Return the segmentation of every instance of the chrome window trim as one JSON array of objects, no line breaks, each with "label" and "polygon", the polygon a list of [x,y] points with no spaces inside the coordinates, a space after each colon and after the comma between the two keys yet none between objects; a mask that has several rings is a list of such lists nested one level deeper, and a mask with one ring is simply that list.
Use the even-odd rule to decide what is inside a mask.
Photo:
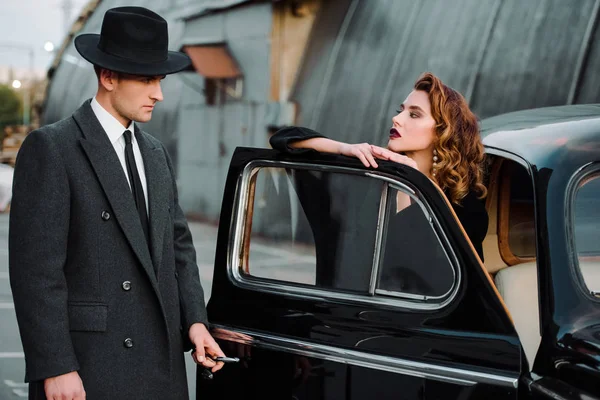
[{"label": "chrome window trim", "polygon": [[385,181],[386,182],[390,184],[390,185],[397,186],[402,190],[406,191],[410,195],[414,195],[410,197],[416,196],[416,192],[412,188],[405,184],[395,179],[387,177],[386,175],[379,173],[365,172],[365,176],[374,178]]},{"label": "chrome window trim", "polygon": [[[422,301],[442,300],[452,295],[452,291],[457,291],[461,281],[461,276],[456,255],[453,248],[449,244],[448,237],[440,227],[441,226],[434,213],[424,201],[418,198],[416,192],[408,195],[418,204],[429,224],[437,239],[439,244],[443,249],[453,274],[453,282],[447,292],[439,296],[431,296],[419,295],[411,293],[394,291],[390,291],[378,289],[380,295],[386,295],[396,297],[414,299]],[[396,182],[390,188],[402,191],[406,185]],[[452,258],[448,255],[452,253]]]},{"label": "chrome window trim", "polygon": [[512,388],[518,388],[519,376],[515,376],[475,371],[467,369],[445,366],[436,364],[410,360],[392,356],[380,355],[358,350],[341,348],[285,337],[280,337],[269,334],[256,332],[244,329],[233,328],[217,324],[211,324],[211,332],[214,338],[249,345],[270,350],[278,351],[357,366],[389,372],[402,374],[425,379],[429,379],[467,386],[471,386],[480,383]]},{"label": "chrome window trim", "polygon": [[[254,277],[241,273],[243,257],[243,240],[246,227],[245,222],[248,206],[248,188],[251,178],[256,174],[260,167],[289,168],[348,174],[373,178],[382,180],[385,187],[392,183],[403,190],[409,191],[411,197],[416,196],[416,191],[409,186],[384,173],[361,170],[345,167],[283,161],[261,160],[253,160],[246,165],[238,179],[229,241],[227,273],[232,283],[238,287],[266,293],[276,293],[284,296],[321,301],[332,300],[354,304],[365,304],[380,305],[388,307],[428,311],[442,309],[452,302],[458,293],[461,281],[460,269],[458,259],[452,247],[448,245],[448,238],[442,229],[434,227],[434,231],[448,258],[449,264],[455,276],[454,282],[446,298],[438,302],[424,302],[424,300],[437,300],[437,298],[427,298],[409,293],[392,292],[396,295],[390,297],[376,296],[377,289],[370,296],[324,288],[319,288],[287,282]],[[427,205],[418,198],[414,197],[429,220],[431,225],[435,223],[439,228],[439,222]],[[379,272],[379,262],[371,267]],[[381,248],[381,242],[376,241],[376,248]],[[382,226],[378,222],[378,230]]]},{"label": "chrome window trim", "polygon": [[579,265],[579,257],[575,240],[574,229],[574,211],[577,191],[580,183],[591,175],[595,175],[599,177],[593,179],[600,179],[600,163],[596,162],[590,162],[577,169],[570,178],[566,186],[564,202],[566,244],[570,267],[572,274],[574,274],[577,285],[582,292],[585,293],[586,297],[596,302],[600,302],[600,294],[589,289],[586,283]]},{"label": "chrome window trim", "polygon": [[[438,240],[439,245],[443,248],[447,260],[453,275],[453,281],[447,292],[439,296],[429,296],[411,293],[374,288],[374,292],[370,293],[377,295],[408,299],[423,302],[439,301],[441,303],[447,298],[451,296],[453,291],[457,291],[461,280],[457,259],[452,246],[448,246],[448,239],[443,230],[439,229],[440,224],[435,215],[428,207],[424,201],[417,197],[417,193],[405,184],[386,178],[386,181],[390,181],[387,190],[386,198],[392,195],[391,189],[405,192],[419,206],[435,235]],[[379,261],[374,267],[373,270],[377,277],[375,284],[379,281],[381,266]],[[380,209],[380,219],[388,214],[387,209],[382,213]],[[385,223],[389,222],[390,218],[388,218]],[[372,178],[378,178],[374,174]],[[452,254],[452,257],[448,254]]]},{"label": "chrome window trim", "polygon": [[[387,204],[389,183],[383,183],[379,209],[374,252],[373,261],[369,286],[369,294],[373,297],[376,293],[376,289],[379,278],[379,268],[381,260],[384,228],[384,223],[387,210]],[[371,176],[369,173],[367,176]]]}]

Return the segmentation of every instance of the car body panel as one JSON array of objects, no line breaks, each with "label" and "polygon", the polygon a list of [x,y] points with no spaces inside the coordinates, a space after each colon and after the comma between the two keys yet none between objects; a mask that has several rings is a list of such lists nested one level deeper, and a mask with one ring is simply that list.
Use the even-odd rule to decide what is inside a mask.
[{"label": "car body panel", "polygon": [[[270,150],[238,148],[232,160],[225,190],[216,256],[212,295],[208,307],[212,323],[222,329],[248,335],[260,348],[266,333],[271,337],[297,342],[298,346],[312,349],[311,356],[315,359],[331,360],[331,355],[324,355],[323,349],[341,349],[342,353],[335,358],[337,363],[352,365],[353,375],[371,376],[377,364],[382,375],[387,374],[381,362],[372,362],[365,366],[365,359],[383,357],[391,362],[386,369],[393,368],[412,382],[415,387],[436,386],[430,382],[453,381],[455,385],[469,387],[475,385],[480,389],[468,389],[474,393],[493,393],[496,389],[504,396],[511,393],[516,396],[522,353],[516,333],[499,297],[462,231],[456,224],[450,208],[432,182],[411,168],[383,162],[377,172],[387,179],[398,179],[418,186],[422,196],[432,208],[454,250],[463,278],[471,284],[461,287],[455,299],[442,309],[419,312],[412,309],[374,305],[351,299],[345,301],[307,296],[262,292],[233,284],[230,271],[232,259],[228,259],[235,228],[236,198],[240,194],[245,166],[254,161],[338,167],[348,168],[358,174],[373,173],[357,161],[338,156],[314,154],[302,160]],[[206,393],[207,387],[226,379],[230,371],[236,368],[228,365],[225,371],[218,373],[210,384],[199,384],[198,393]],[[457,389],[457,396],[464,392]],[[257,359],[253,355],[251,364]]]},{"label": "car body panel", "polygon": [[[538,264],[548,268],[539,268],[540,298],[545,300],[540,303],[542,334],[545,338],[538,354],[534,371],[541,375],[559,376],[567,375],[570,382],[578,380],[577,375],[600,377],[600,359],[597,348],[600,338],[600,299],[595,299],[581,289],[581,279],[574,264],[574,253],[568,232],[570,228],[569,208],[573,182],[583,169],[600,167],[600,105],[578,105],[543,108],[510,113],[484,121],[482,129],[483,142],[488,150],[497,154],[510,153],[526,160],[532,174],[536,195],[536,219],[538,235]],[[589,389],[597,386],[582,385]],[[579,337],[589,338],[582,341]]]},{"label": "car body panel", "polygon": [[[225,187],[219,228],[212,293],[208,308],[213,334],[227,354],[242,358],[239,364],[229,365],[207,380],[202,369],[198,369],[197,397],[218,396],[228,398],[273,398],[320,399],[357,398],[455,399],[570,398],[592,399],[600,395],[597,383],[600,376],[600,301],[582,289],[582,278],[573,260],[569,214],[574,178],[600,164],[600,105],[586,105],[529,110],[491,118],[482,122],[482,138],[489,156],[518,162],[527,170],[533,187],[537,273],[538,277],[541,343],[533,364],[529,366],[510,315],[489,274],[480,262],[443,193],[425,176],[406,166],[385,162],[376,170],[366,168],[357,160],[341,156],[309,152],[300,156],[253,148],[237,148],[232,159]],[[385,304],[350,295],[337,295],[278,282],[245,281],[234,273],[246,248],[235,243],[244,230],[245,204],[249,201],[247,176],[253,165],[316,169],[336,173],[349,173],[404,185],[417,192],[430,209],[452,253],[461,278],[452,300],[440,307],[431,309],[406,307],[401,303]]]}]

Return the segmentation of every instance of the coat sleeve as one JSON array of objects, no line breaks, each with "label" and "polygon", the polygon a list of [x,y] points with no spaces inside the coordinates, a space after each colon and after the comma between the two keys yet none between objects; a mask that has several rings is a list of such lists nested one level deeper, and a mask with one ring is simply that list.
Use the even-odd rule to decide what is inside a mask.
[{"label": "coat sleeve", "polygon": [[294,142],[320,137],[325,137],[325,136],[313,130],[307,128],[291,126],[278,130],[270,139],[270,143],[273,149],[275,149],[281,152],[292,154],[300,154],[308,152],[312,152],[315,150],[309,149],[300,149],[292,148],[288,145]]},{"label": "coat sleeve", "polygon": [[[178,202],[178,193],[174,171],[171,160],[166,150],[163,145],[163,149],[168,165],[172,179],[174,198],[174,249],[176,268],[178,276],[178,283],[180,299],[182,323],[184,338],[187,342],[189,327],[193,324],[199,322],[205,324],[208,329],[208,321],[204,298],[203,289],[200,282],[198,267],[196,261],[196,254],[190,230],[183,212]],[[192,343],[187,343],[187,349]]]},{"label": "coat sleeve", "polygon": [[9,228],[9,273],[16,314],[26,361],[26,381],[36,381],[78,370],[79,366],[70,337],[67,306],[68,292],[64,271],[67,254],[70,212],[70,191],[67,173],[57,145],[53,141],[50,133],[39,130],[30,133],[20,148],[16,162],[13,181],[13,194],[11,206]]}]

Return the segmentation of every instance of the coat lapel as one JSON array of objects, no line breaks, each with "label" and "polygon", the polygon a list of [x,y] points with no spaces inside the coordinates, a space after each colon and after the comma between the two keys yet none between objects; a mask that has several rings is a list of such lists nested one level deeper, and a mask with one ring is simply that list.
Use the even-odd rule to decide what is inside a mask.
[{"label": "coat lapel", "polygon": [[111,205],[114,215],[137,257],[150,278],[153,286],[158,294],[158,285],[151,258],[134,200],[123,169],[110,141],[92,110],[89,100],[72,115],[82,131],[84,137],[79,140],[92,166]]},{"label": "coat lapel", "polygon": [[169,213],[169,194],[172,183],[171,178],[166,167],[167,163],[164,153],[160,147],[155,147],[149,139],[145,137],[146,134],[140,131],[136,124],[135,129],[135,134],[144,162],[148,193],[150,231],[152,258],[156,271],[159,271],[162,260],[163,249],[164,229]]}]

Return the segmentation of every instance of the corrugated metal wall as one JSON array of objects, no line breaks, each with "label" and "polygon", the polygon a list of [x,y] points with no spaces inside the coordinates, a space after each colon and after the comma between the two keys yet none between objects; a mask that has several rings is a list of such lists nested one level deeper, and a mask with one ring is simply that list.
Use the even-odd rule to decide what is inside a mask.
[{"label": "corrugated metal wall", "polygon": [[[595,0],[529,0],[524,2],[519,0],[504,0],[500,8],[497,22],[490,39],[471,102],[474,109],[482,118],[510,111],[537,107],[567,104],[568,96],[572,83],[576,80],[575,73],[580,52],[585,43],[586,29],[590,21]],[[597,70],[598,65],[587,65],[585,69],[592,68]]]},{"label": "corrugated metal wall", "polygon": [[396,109],[410,91],[414,82],[421,72],[430,71],[466,96],[476,114],[481,118],[515,110],[576,102],[598,102],[600,98],[598,71],[600,53],[594,45],[599,34],[595,28],[598,0],[456,0],[451,2],[399,0],[347,0],[327,4],[314,29],[314,37],[320,40],[311,44],[292,98],[300,105],[299,123],[345,141],[387,143],[387,128]]},{"label": "corrugated metal wall", "polygon": [[[480,118],[515,110],[560,104],[600,102],[600,48],[600,33],[597,27],[599,0],[325,0],[317,17],[290,100],[298,105],[298,124],[313,128],[335,138],[351,142],[366,141],[382,144],[387,142],[387,129],[394,112],[410,91],[415,80],[423,71],[431,71],[464,95]],[[99,32],[105,9],[124,4],[145,5],[169,19],[171,49],[177,50],[185,40],[213,38],[226,41],[244,73],[244,93],[241,99],[230,99],[221,105],[205,105],[204,80],[192,72],[169,76],[164,82],[165,100],[155,111],[152,121],[143,127],[164,142],[174,159],[178,172],[182,204],[185,210],[214,220],[218,218],[224,180],[231,153],[237,145],[267,147],[267,127],[269,116],[278,109],[269,100],[272,12],[270,3],[257,1],[183,22],[174,18],[191,14],[204,4],[219,5],[213,0],[104,0],[81,32]],[[97,89],[92,67],[81,59],[71,43],[51,81],[44,122],[52,122],[69,115]]]}]

